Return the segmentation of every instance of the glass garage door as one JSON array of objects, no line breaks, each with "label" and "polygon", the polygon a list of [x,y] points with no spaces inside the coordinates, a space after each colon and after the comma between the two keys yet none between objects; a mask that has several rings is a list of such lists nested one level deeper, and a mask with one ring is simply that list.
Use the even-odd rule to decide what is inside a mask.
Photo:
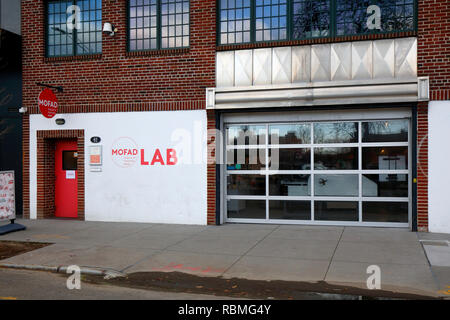
[{"label": "glass garage door", "polygon": [[409,120],[405,119],[396,120],[250,124],[226,124],[225,207],[225,221],[236,222],[359,225],[390,226],[407,227],[409,223],[410,167],[409,144]]}]

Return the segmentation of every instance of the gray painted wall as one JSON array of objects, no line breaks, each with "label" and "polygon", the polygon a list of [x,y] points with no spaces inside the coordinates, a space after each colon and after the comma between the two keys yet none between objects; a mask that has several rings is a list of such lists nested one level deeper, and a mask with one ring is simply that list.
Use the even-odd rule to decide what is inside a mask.
[{"label": "gray painted wall", "polygon": [[20,18],[21,16],[20,12],[21,0],[0,0],[0,28],[21,35],[21,22]]}]

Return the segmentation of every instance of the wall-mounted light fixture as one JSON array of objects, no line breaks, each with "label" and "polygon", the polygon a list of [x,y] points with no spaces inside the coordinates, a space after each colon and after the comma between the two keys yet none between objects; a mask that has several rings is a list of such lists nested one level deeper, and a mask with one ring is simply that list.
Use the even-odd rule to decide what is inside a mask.
[{"label": "wall-mounted light fixture", "polygon": [[114,36],[117,31],[118,31],[116,27],[112,24],[108,22],[105,22],[103,28],[103,32],[109,35],[110,36]]},{"label": "wall-mounted light fixture", "polygon": [[19,113],[23,114],[27,112],[27,107],[20,107],[18,111],[19,111]]},{"label": "wall-mounted light fixture", "polygon": [[65,119],[61,118],[59,118],[55,120],[56,124],[59,125],[64,125],[65,123]]}]

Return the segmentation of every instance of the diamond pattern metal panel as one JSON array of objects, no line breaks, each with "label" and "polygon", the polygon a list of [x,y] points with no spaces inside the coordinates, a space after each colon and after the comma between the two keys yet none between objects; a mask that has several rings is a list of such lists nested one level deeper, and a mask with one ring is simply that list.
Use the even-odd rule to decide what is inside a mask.
[{"label": "diamond pattern metal panel", "polygon": [[234,51],[224,51],[217,53],[216,62],[216,87],[230,87],[234,86]]},{"label": "diamond pattern metal panel", "polygon": [[253,53],[253,85],[266,85],[271,84],[272,80],[272,48],[266,48],[264,49],[255,49]]},{"label": "diamond pattern metal panel", "polygon": [[330,81],[330,60],[331,44],[325,44],[323,45],[311,45],[311,82],[318,81]]},{"label": "diamond pattern metal panel", "polygon": [[372,41],[365,41],[361,42],[352,42],[352,80],[362,80],[371,79],[373,71],[372,66],[373,68],[372,60],[373,50]]},{"label": "diamond pattern metal panel", "polygon": [[299,82],[311,82],[311,46],[297,46],[292,48],[292,83]]},{"label": "diamond pattern metal panel", "polygon": [[417,78],[417,38],[403,38],[401,39],[388,39],[371,41],[351,42],[305,46],[267,48],[250,50],[226,51],[217,53],[216,81],[218,87],[282,84],[305,82],[357,80],[405,78]]},{"label": "diamond pattern metal panel", "polygon": [[352,60],[351,56],[352,48],[351,43],[338,43],[331,45],[331,80],[350,80],[352,75],[351,74]]},{"label": "diamond pattern metal panel", "polygon": [[390,40],[379,40],[373,42],[373,79],[390,78],[394,78],[395,64],[395,50],[394,40],[388,39]]},{"label": "diamond pattern metal panel", "polygon": [[402,39],[395,39],[395,77],[400,78],[417,77],[417,38],[406,38]]},{"label": "diamond pattern metal panel", "polygon": [[253,76],[252,74],[253,64],[253,60],[252,56],[253,54],[253,50],[240,50],[235,52],[235,86],[251,86],[253,81],[252,80]]},{"label": "diamond pattern metal panel", "polygon": [[280,47],[278,48],[273,48],[272,53],[272,84],[283,84],[291,82],[292,60],[291,51],[291,47]]}]

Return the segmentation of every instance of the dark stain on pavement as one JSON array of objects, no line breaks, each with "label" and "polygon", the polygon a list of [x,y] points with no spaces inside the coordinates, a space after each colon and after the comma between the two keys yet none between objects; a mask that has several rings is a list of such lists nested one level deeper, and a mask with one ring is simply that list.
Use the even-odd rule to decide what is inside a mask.
[{"label": "dark stain on pavement", "polygon": [[91,283],[100,284],[106,284],[141,289],[202,294],[237,298],[252,299],[310,300],[314,299],[329,300],[370,300],[393,299],[434,299],[434,297],[380,290],[371,290],[348,286],[335,285],[322,281],[313,283],[309,282],[279,281],[250,280],[237,278],[227,279],[219,277],[202,277],[185,273],[177,272],[140,272],[130,274],[126,277],[122,277],[106,280],[101,277],[83,275],[83,280]]},{"label": "dark stain on pavement", "polygon": [[44,247],[50,245],[50,243],[25,242],[21,241],[0,241],[0,260],[6,259],[14,256],[18,255]]}]

